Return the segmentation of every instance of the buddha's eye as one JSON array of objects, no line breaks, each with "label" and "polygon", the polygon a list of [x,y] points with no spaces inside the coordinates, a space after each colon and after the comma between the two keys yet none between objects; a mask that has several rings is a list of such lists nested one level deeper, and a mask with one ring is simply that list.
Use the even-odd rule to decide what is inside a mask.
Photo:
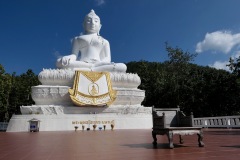
[{"label": "buddha's eye", "polygon": [[87,22],[91,22],[91,21],[90,17],[88,20],[87,18]]}]

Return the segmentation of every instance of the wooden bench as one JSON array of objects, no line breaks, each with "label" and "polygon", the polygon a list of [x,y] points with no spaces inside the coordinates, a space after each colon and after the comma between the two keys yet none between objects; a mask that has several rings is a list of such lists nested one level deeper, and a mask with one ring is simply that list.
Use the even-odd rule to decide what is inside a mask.
[{"label": "wooden bench", "polygon": [[179,108],[164,108],[166,109],[160,108],[155,108],[153,107],[152,115],[153,121],[152,135],[154,142],[153,140],[153,145],[157,146],[157,139],[156,135],[167,135],[169,142],[169,146],[170,148],[174,148],[173,141],[173,136],[175,135],[179,135],[179,140],[180,144],[183,144],[183,140],[182,136],[186,135],[190,135],[197,134],[198,136],[198,143],[199,147],[204,147],[203,138],[203,131],[201,127],[193,127],[193,114],[189,115],[191,116],[187,116],[182,112],[181,112]]}]

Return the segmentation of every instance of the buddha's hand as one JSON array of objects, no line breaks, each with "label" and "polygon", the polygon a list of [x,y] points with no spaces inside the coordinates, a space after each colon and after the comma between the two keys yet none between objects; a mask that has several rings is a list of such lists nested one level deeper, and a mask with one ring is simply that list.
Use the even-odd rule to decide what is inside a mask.
[{"label": "buddha's hand", "polygon": [[68,66],[69,65],[71,61],[76,61],[76,56],[74,55],[70,55],[62,57],[62,61],[61,59],[62,63],[63,66]]}]

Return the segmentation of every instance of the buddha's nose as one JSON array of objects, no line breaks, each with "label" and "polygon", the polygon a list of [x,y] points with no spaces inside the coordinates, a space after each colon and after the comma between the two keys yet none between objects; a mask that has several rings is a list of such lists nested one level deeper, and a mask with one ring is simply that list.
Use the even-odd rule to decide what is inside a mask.
[{"label": "buddha's nose", "polygon": [[93,20],[91,20],[91,24],[95,24],[95,21]]}]

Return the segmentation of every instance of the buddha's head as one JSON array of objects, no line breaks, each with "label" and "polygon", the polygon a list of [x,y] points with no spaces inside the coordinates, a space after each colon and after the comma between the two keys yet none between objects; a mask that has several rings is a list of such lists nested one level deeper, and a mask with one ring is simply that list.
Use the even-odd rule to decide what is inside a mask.
[{"label": "buddha's head", "polygon": [[100,28],[101,30],[100,18],[95,14],[94,10],[91,10],[89,14],[86,15],[84,21],[83,25],[84,31],[87,34],[91,34],[95,33],[99,34]]}]

